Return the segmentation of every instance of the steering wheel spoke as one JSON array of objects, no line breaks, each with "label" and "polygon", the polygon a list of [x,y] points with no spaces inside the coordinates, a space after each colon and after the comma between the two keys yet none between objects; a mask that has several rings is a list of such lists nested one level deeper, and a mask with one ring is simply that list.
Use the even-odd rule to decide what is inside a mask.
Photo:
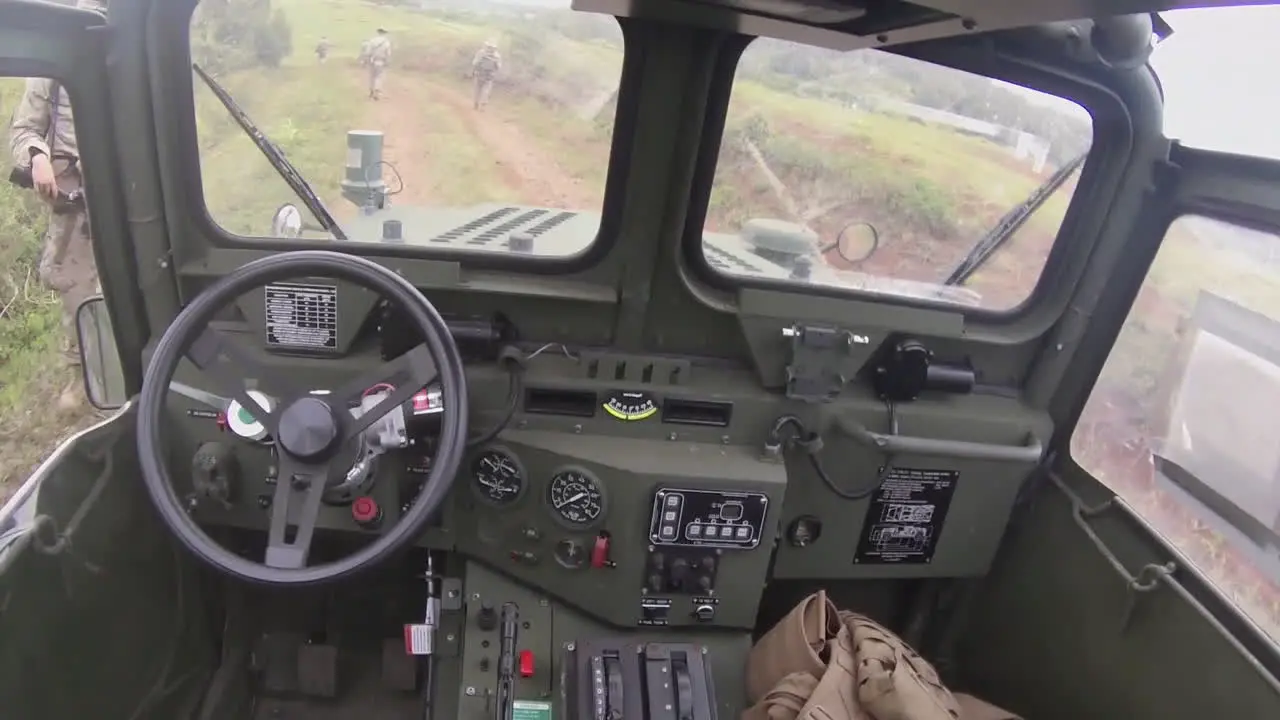
[{"label": "steering wheel spoke", "polygon": [[311,465],[305,464],[281,454],[280,472],[273,501],[264,562],[269,567],[285,569],[297,569],[306,567],[324,492],[329,474],[329,464]]},{"label": "steering wheel spoke", "polygon": [[[255,377],[261,381],[265,380],[271,392],[265,393],[279,398],[294,397],[290,384],[275,376],[234,341],[216,330],[207,328],[194,339],[186,353],[187,359],[200,371],[213,378],[223,394],[236,400],[274,436],[278,426],[278,411],[269,411],[248,393],[242,377]],[[223,356],[230,362],[222,362]]]},{"label": "steering wheel spoke", "polygon": [[362,433],[371,425],[408,400],[438,378],[438,369],[426,345],[418,345],[399,357],[385,363],[335,391],[336,401],[348,405],[358,404],[365,392],[378,385],[389,385],[392,389],[389,395],[372,408],[347,424],[344,435],[344,441],[350,440]]}]

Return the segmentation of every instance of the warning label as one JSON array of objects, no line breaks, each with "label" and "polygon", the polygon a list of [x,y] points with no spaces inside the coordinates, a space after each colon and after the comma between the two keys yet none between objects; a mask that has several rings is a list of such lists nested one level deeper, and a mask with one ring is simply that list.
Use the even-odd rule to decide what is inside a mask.
[{"label": "warning label", "polygon": [[337,287],[330,285],[280,283],[265,286],[266,343],[274,346],[311,349],[337,349]]},{"label": "warning label", "polygon": [[512,720],[551,720],[552,716],[552,705],[548,702],[517,700],[512,703],[512,711],[511,716]]},{"label": "warning label", "polygon": [[899,563],[918,564],[930,563],[960,474],[956,471],[892,467],[873,497],[864,520],[863,530],[854,557],[854,563],[881,564]]}]

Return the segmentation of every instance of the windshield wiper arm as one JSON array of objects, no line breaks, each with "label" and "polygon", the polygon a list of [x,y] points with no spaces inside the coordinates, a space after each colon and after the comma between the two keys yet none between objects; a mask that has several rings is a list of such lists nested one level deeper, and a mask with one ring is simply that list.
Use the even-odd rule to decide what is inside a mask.
[{"label": "windshield wiper arm", "polygon": [[197,63],[192,63],[193,68],[220,101],[235,121],[250,138],[325,230],[340,242],[348,239],[327,208],[301,174],[288,160],[278,146],[259,129],[225,89],[210,76]]},{"label": "windshield wiper arm", "polygon": [[1044,204],[1085,161],[1088,153],[1081,153],[1056,171],[1023,201],[1006,213],[988,233],[976,243],[961,261],[948,275],[942,285],[949,286],[962,285],[1000,249],[1026,221],[1030,216]]}]

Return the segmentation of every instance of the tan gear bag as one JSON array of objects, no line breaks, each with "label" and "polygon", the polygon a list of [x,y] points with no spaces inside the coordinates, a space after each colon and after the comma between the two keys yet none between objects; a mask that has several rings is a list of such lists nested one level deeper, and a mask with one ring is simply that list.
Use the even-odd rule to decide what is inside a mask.
[{"label": "tan gear bag", "polygon": [[941,682],[934,668],[896,635],[863,615],[837,609],[822,590],[804,599],[752,648],[747,660],[746,677],[747,700],[753,705],[743,714],[743,720],[1019,720],[1017,716],[966,695],[952,694]]}]

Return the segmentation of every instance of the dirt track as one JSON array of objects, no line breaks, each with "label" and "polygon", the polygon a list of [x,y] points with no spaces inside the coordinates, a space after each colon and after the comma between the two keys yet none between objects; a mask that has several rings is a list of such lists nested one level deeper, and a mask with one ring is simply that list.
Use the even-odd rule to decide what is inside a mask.
[{"label": "dirt track", "polygon": [[372,104],[368,124],[386,134],[385,157],[399,168],[419,168],[414,178],[406,178],[406,188],[399,202],[429,204],[440,201],[442,185],[453,180],[430,171],[437,163],[432,160],[449,149],[433,146],[423,135],[421,114],[431,107],[445,105],[455,116],[462,118],[467,131],[486,148],[504,185],[512,190],[512,199],[529,204],[566,208],[587,208],[595,201],[590,193],[552,157],[542,151],[536,138],[530,138],[502,105],[502,96],[496,95],[484,111],[476,111],[471,105],[471,98],[457,88],[442,82],[424,80],[423,76],[388,73],[384,100]]}]

